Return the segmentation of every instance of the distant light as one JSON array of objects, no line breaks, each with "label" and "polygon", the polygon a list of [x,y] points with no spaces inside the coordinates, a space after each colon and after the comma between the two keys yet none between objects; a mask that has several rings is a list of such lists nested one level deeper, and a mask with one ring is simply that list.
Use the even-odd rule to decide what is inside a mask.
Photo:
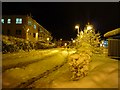
[{"label": "distant light", "polygon": [[77,41],[73,40],[72,42],[75,43]]},{"label": "distant light", "polygon": [[104,46],[102,45],[104,44],[100,44],[100,47]]},{"label": "distant light", "polygon": [[67,43],[63,44],[66,46],[67,46]]},{"label": "distant light", "polygon": [[29,29],[29,27],[27,30],[28,33]]},{"label": "distant light", "polygon": [[76,24],[75,29],[79,29],[79,26],[77,25]]},{"label": "distant light", "polygon": [[87,30],[91,30],[93,27],[89,25],[88,27],[87,25]]},{"label": "distant light", "polygon": [[36,37],[38,34],[39,33],[36,33]]},{"label": "distant light", "polygon": [[47,38],[47,41],[49,41],[49,38]]},{"label": "distant light", "polygon": [[38,31],[36,34],[36,40],[38,40]]},{"label": "distant light", "polygon": [[62,37],[60,40],[62,41]]}]

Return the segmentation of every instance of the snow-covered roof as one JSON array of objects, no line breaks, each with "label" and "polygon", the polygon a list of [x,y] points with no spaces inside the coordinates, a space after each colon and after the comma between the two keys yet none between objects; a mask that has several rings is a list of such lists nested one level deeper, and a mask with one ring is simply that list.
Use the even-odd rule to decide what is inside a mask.
[{"label": "snow-covered roof", "polygon": [[108,37],[113,36],[119,34],[120,34],[120,28],[117,28],[117,29],[110,31],[104,34],[104,37]]}]

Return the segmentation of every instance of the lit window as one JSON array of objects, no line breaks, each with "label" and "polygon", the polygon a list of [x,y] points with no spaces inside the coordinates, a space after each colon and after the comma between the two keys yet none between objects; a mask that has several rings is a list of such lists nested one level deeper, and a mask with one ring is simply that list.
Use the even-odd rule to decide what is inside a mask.
[{"label": "lit window", "polygon": [[16,18],[16,24],[22,24],[22,18]]},{"label": "lit window", "polygon": [[34,23],[34,29],[36,29],[36,25]]},{"label": "lit window", "polygon": [[39,32],[43,32],[41,28],[40,28]]},{"label": "lit window", "polygon": [[1,23],[4,23],[4,19],[1,19]]},{"label": "lit window", "polygon": [[32,22],[30,21],[28,21],[28,25],[32,25]]},{"label": "lit window", "polygon": [[7,22],[9,25],[11,23],[11,19],[8,19]]}]

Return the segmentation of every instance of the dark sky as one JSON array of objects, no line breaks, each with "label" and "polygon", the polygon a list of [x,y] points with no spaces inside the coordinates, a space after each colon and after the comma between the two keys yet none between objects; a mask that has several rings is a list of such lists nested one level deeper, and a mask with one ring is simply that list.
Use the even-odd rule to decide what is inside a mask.
[{"label": "dark sky", "polygon": [[108,31],[115,29],[120,27],[119,23],[120,19],[119,8],[119,3],[115,2],[105,2],[101,3],[99,2],[95,3],[91,2],[54,2],[16,2],[3,2],[2,5],[2,10],[3,15],[6,14],[21,14],[30,15],[30,13],[35,20],[49,31],[52,33],[53,37],[57,39],[62,38],[66,40],[72,38],[76,37],[77,32],[76,32],[75,28],[74,28],[76,24],[79,24],[81,29],[83,29],[85,25],[86,25],[88,21],[92,24],[93,24],[97,32],[98,30],[101,34],[102,35]]}]

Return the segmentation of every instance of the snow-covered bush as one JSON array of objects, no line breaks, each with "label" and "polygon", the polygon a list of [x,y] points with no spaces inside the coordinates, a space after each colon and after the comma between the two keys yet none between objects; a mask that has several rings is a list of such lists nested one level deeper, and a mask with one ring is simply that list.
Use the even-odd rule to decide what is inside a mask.
[{"label": "snow-covered bush", "polygon": [[13,52],[17,52],[22,50],[27,51],[32,50],[30,49],[34,49],[34,42],[28,41],[25,40],[25,39],[13,37],[11,36],[7,37],[9,36],[4,36],[3,34],[2,39],[2,52],[4,53],[11,52],[9,53]]},{"label": "snow-covered bush", "polygon": [[36,49],[36,50],[39,49],[43,49],[54,48],[55,45],[51,45],[46,43],[36,42],[29,41],[21,38],[17,38],[12,36],[4,36],[3,34],[2,39],[2,52],[4,53],[11,52],[9,53],[13,52],[17,52],[22,50],[27,51],[31,51],[29,50]]},{"label": "snow-covered bush", "polygon": [[82,53],[77,53],[73,54],[70,56],[68,61],[70,66],[70,70],[72,73],[72,78],[70,79],[74,80],[78,80],[82,77],[84,77],[88,74],[89,68],[89,63],[91,62],[90,55],[84,52]]}]

